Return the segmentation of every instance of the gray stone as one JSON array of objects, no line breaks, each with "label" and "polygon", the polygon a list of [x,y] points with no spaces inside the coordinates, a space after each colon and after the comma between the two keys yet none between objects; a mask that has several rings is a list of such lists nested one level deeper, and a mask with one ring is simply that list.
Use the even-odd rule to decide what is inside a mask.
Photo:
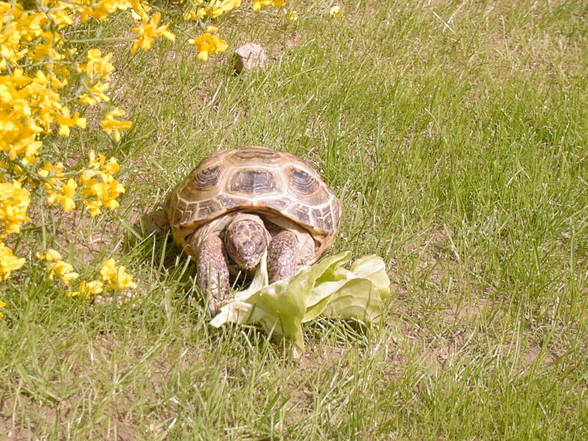
[{"label": "gray stone", "polygon": [[250,70],[256,68],[263,68],[266,64],[268,58],[264,49],[260,45],[253,43],[248,43],[238,48],[235,52],[236,57],[235,64],[235,70],[239,73],[245,70]]}]

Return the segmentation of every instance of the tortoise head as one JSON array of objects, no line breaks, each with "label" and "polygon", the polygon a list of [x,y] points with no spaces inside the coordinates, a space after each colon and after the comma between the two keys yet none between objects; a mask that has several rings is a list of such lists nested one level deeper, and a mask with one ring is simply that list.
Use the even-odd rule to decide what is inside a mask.
[{"label": "tortoise head", "polygon": [[268,234],[260,218],[259,221],[249,218],[241,219],[238,217],[230,223],[225,232],[225,246],[229,255],[240,268],[248,271],[252,270],[257,266],[268,246]]}]

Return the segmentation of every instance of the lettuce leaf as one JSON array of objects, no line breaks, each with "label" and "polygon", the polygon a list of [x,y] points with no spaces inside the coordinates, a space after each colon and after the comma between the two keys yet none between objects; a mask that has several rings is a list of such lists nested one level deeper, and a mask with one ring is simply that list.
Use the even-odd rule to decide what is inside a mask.
[{"label": "lettuce leaf", "polygon": [[249,288],[236,294],[235,298],[223,306],[218,314],[211,321],[211,326],[220,327],[226,323],[249,324],[258,324],[268,333],[277,338],[285,338],[293,343],[293,354],[298,355],[304,351],[304,336],[301,324],[323,315],[331,318],[354,319],[366,322],[374,322],[382,314],[384,303],[390,292],[390,282],[385,270],[385,264],[380,257],[373,255],[364,256],[354,262],[349,270],[343,267],[350,259],[351,252],[347,251],[323,259],[311,266],[302,268],[294,275],[289,278],[270,284],[266,264],[268,258],[264,257]]}]

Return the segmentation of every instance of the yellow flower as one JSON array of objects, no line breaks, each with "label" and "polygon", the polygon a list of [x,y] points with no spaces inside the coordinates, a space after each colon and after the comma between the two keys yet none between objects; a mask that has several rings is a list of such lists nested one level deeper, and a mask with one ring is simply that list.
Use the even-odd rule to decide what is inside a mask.
[{"label": "yellow flower", "polygon": [[75,204],[73,201],[75,194],[75,189],[77,188],[77,184],[73,179],[69,178],[66,185],[62,189],[63,197],[61,203],[65,212],[70,211],[75,208]]},{"label": "yellow flower", "polygon": [[62,163],[56,163],[54,166],[52,163],[48,162],[41,168],[36,172],[39,176],[45,179],[44,187],[49,191],[52,191],[55,187],[59,187],[62,183],[62,179],[64,176],[64,167]]},{"label": "yellow flower", "polygon": [[63,260],[62,259],[62,257],[59,252],[53,249],[48,249],[46,253],[44,254],[37,253],[37,258],[44,260],[51,261]]},{"label": "yellow flower", "polygon": [[44,186],[47,192],[47,202],[51,205],[57,204],[61,205],[64,211],[68,212],[73,210],[76,206],[74,200],[77,184],[73,179],[69,178],[65,184],[63,179],[64,175],[63,171],[64,167],[62,163],[57,163],[55,166],[51,163],[47,163],[36,173],[41,177],[45,179]]},{"label": "yellow flower", "polygon": [[100,154],[97,156],[95,151],[94,150],[90,150],[88,154],[89,163],[89,167],[92,169],[99,170],[104,164],[106,160],[106,158],[104,154]]},{"label": "yellow flower", "polygon": [[50,174],[54,167],[52,163],[49,162],[47,163],[37,171],[37,173],[40,177],[45,178],[49,177]]},{"label": "yellow flower", "polygon": [[115,69],[111,63],[112,53],[107,54],[103,56],[99,49],[93,48],[88,51],[86,55],[87,59],[86,63],[81,64],[77,66],[78,72],[83,73],[82,85],[88,93],[81,94],[79,102],[93,106],[102,101],[106,102],[110,99],[104,94],[110,88],[110,75]]},{"label": "yellow flower", "polygon": [[148,18],[148,14],[147,14],[152,8],[145,2],[141,0],[130,0],[130,3],[132,7],[132,11],[131,12],[136,14],[137,17],[144,19]]},{"label": "yellow flower", "polygon": [[209,26],[204,34],[194,39],[190,39],[189,42],[197,47],[198,53],[197,58],[202,61],[206,61],[210,55],[223,52],[227,49],[228,45],[225,41],[218,38],[216,34],[219,29],[213,26]]},{"label": "yellow flower", "polygon": [[95,217],[101,214],[101,210],[100,208],[102,205],[100,201],[92,200],[85,200],[84,203],[89,212],[91,217]]},{"label": "yellow flower", "polygon": [[262,9],[262,7],[264,7],[270,5],[281,7],[286,5],[286,1],[284,0],[253,0],[253,10],[258,11]]},{"label": "yellow flower", "polygon": [[72,4],[72,8],[79,8],[80,4],[83,4],[80,16],[80,20],[84,23],[87,22],[89,17],[93,17],[102,22],[106,20],[109,15],[119,10],[126,10],[132,7],[135,10],[141,10],[137,8],[143,5],[139,0],[105,0],[91,1],[85,0],[81,2],[76,2]]},{"label": "yellow flower", "polygon": [[89,105],[93,106],[101,102],[106,102],[111,101],[109,97],[104,94],[110,87],[110,83],[100,81],[88,88],[88,93],[82,94],[79,99],[80,103]]},{"label": "yellow flower", "polygon": [[[5,306],[6,308],[6,303],[0,300],[0,309],[4,308]],[[0,318],[3,318],[4,316],[4,315],[1,310],[0,313]]]},{"label": "yellow flower", "polygon": [[101,122],[101,125],[104,131],[111,135],[117,143],[120,139],[120,130],[125,130],[129,129],[132,125],[132,121],[121,121],[114,118],[124,116],[126,112],[122,109],[116,108],[109,112]]},{"label": "yellow flower", "polygon": [[132,275],[128,274],[124,266],[117,267],[114,259],[108,259],[102,263],[100,271],[103,280],[108,284],[109,288],[122,290],[123,289],[134,289],[137,285],[133,281]]},{"label": "yellow flower", "polygon": [[66,285],[70,282],[78,278],[79,274],[73,271],[73,266],[70,264],[62,260],[57,260],[56,262],[50,263],[48,267],[49,277],[52,281],[56,276],[63,281]]},{"label": "yellow flower", "polygon": [[117,181],[113,179],[109,179],[108,181],[104,183],[99,186],[99,191],[97,188],[96,194],[100,197],[103,206],[111,210],[113,210],[119,207],[119,204],[116,198],[125,191],[124,187]]},{"label": "yellow flower", "polygon": [[67,296],[72,297],[81,297],[90,300],[91,296],[99,294],[103,292],[103,283],[99,280],[94,280],[89,282],[83,281],[80,284],[77,291],[67,293]]},{"label": "yellow flower", "polygon": [[340,6],[336,5],[334,6],[332,6],[329,11],[330,16],[335,17],[340,17],[341,13],[340,8]]},{"label": "yellow flower", "polygon": [[5,243],[0,242],[0,281],[3,281],[7,279],[13,271],[20,269],[25,263],[25,259],[16,257],[13,253],[11,249],[4,244]]},{"label": "yellow flower", "polygon": [[103,164],[102,169],[108,174],[113,175],[117,173],[120,169],[120,167],[116,159],[112,157],[108,161]]},{"label": "yellow flower", "polygon": [[175,40],[175,35],[167,29],[169,25],[167,24],[159,26],[161,15],[158,11],[150,19],[144,18],[139,26],[132,29],[133,32],[140,36],[134,41],[130,51],[134,54],[140,48],[145,51],[149,50],[152,46],[155,38],[162,36],[170,40]]},{"label": "yellow flower", "polygon": [[107,81],[110,81],[110,75],[115,69],[111,62],[113,54],[111,53],[102,56],[100,49],[92,48],[87,53],[87,62],[78,66],[78,71],[82,72],[91,78],[101,78]]},{"label": "yellow flower", "polygon": [[97,156],[93,150],[89,152],[90,162],[88,168],[83,169],[79,178],[79,182],[82,187],[82,192],[83,202],[92,217],[99,215],[101,212],[100,208],[103,207],[113,210],[119,207],[117,197],[122,194],[125,190],[124,186],[114,179],[113,175],[118,172],[120,168],[115,158],[111,158],[107,161],[103,153]]},{"label": "yellow flower", "polygon": [[[185,11],[184,16],[184,20],[194,20],[197,18],[202,19],[208,16],[216,18],[223,14],[227,13],[234,9],[238,8],[241,4],[241,0],[211,0],[207,6],[199,7],[195,8],[192,6]],[[198,0],[190,3],[193,5],[199,5],[203,3],[202,0]]]},{"label": "yellow flower", "polygon": [[57,189],[53,188],[48,189],[48,196],[47,200],[50,205],[56,204],[60,204],[65,212],[72,211],[76,207],[75,203],[73,199],[75,196],[75,191],[77,187],[76,183],[73,179],[69,178],[66,184],[61,186]]},{"label": "yellow flower", "polygon": [[10,234],[15,234],[20,232],[20,224],[30,220],[27,214],[28,207],[30,202],[30,195],[29,191],[23,188],[21,183],[17,181],[0,183],[0,239]]},{"label": "yellow flower", "polygon": [[287,20],[292,21],[297,21],[298,19],[298,14],[296,10],[284,10]]},{"label": "yellow flower", "polygon": [[[73,16],[71,12],[66,10],[62,10],[55,8],[49,12],[48,16],[55,25],[60,29],[74,24]],[[60,1],[56,6],[63,7],[63,3],[62,5]]]}]

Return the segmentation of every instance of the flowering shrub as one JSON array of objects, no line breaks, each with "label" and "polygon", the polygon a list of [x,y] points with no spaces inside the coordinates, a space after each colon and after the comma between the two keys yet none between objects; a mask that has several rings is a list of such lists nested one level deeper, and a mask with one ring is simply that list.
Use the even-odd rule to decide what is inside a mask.
[{"label": "flowering shrub", "polygon": [[[0,2],[0,150],[0,281],[4,281],[25,264],[25,258],[16,256],[7,241],[20,233],[22,224],[30,221],[28,211],[34,193],[41,194],[41,198],[33,198],[41,204],[44,199],[49,206],[57,206],[67,212],[83,207],[92,216],[99,216],[104,209],[113,210],[119,206],[118,198],[125,189],[113,176],[120,170],[116,159],[90,152],[88,164],[78,169],[69,169],[61,162],[52,162],[50,150],[46,146],[49,135],[70,136],[71,130],[85,130],[88,122],[80,113],[84,108],[98,106],[104,112],[100,122],[102,130],[116,142],[120,140],[121,132],[130,128],[133,123],[123,119],[126,112],[112,104],[108,94],[111,82],[111,74],[115,69],[111,62],[112,54],[104,54],[96,47],[79,54],[75,41],[69,41],[63,36],[70,34],[69,29],[91,20],[103,23],[116,11],[131,10],[138,18],[138,25],[131,30],[135,33],[130,51],[150,49],[155,38],[162,37],[173,40],[173,34],[167,30],[167,25],[159,26],[160,13],[149,16],[150,7],[139,0],[82,0],[71,2],[52,0],[39,0],[35,7],[26,9],[22,1]],[[72,265],[63,260],[57,251],[50,250],[39,257],[46,261],[49,278],[59,280],[68,287],[80,277]],[[131,288],[135,286],[123,270],[125,283],[117,288]]]},{"label": "flowering shrub", "polygon": [[[25,258],[16,255],[11,247],[14,237],[20,233],[22,224],[30,221],[28,213],[32,200],[59,208],[66,212],[80,210],[92,217],[101,215],[104,211],[119,208],[119,196],[124,193],[124,187],[115,177],[120,168],[116,159],[91,151],[86,165],[76,168],[54,160],[48,145],[49,136],[69,137],[73,130],[88,130],[84,109],[95,107],[99,109],[101,130],[115,142],[119,142],[123,132],[133,125],[125,116],[125,111],[113,104],[110,95],[113,53],[103,53],[98,47],[80,51],[79,43],[93,40],[71,40],[67,35],[77,35],[72,30],[84,23],[100,23],[109,20],[113,14],[123,11],[131,14],[135,22],[129,42],[131,53],[150,50],[157,38],[176,40],[168,24],[161,24],[161,15],[143,0],[38,0],[32,5],[20,0],[0,1],[0,161],[0,282],[4,281],[25,264]],[[53,249],[36,256],[46,264],[49,278],[64,284],[70,296],[88,298],[101,292],[136,288],[132,276],[110,259],[103,263],[100,269],[101,280],[81,281],[78,272]],[[188,0],[184,15],[185,20],[196,20],[204,33],[188,41],[198,50],[198,59],[205,62],[211,55],[225,51],[228,45],[218,37],[218,29],[209,22],[241,7],[241,0]],[[257,11],[269,5],[284,6],[285,0],[252,0],[250,6]],[[6,304],[0,300],[0,309]]]}]

